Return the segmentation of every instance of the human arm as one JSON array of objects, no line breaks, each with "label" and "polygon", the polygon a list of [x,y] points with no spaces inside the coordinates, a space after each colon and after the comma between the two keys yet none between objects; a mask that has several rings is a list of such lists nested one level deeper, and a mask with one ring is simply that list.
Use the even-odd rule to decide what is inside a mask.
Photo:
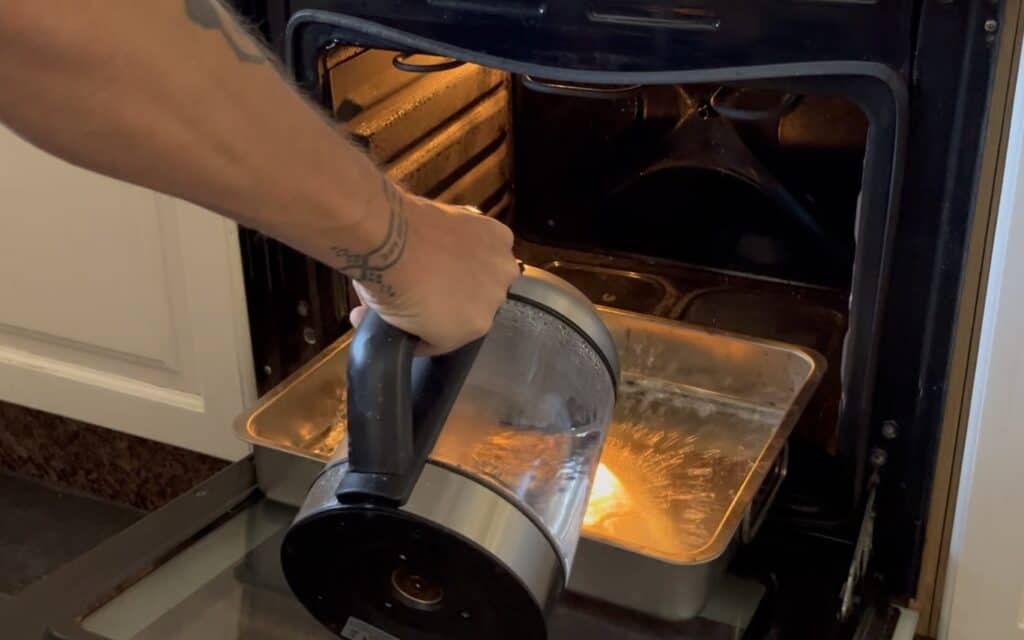
[{"label": "human arm", "polygon": [[0,0],[0,120],[35,145],[80,166],[186,199],[266,233],[355,278],[361,297],[393,324],[422,337],[436,352],[451,349],[485,332],[517,271],[511,252],[512,232],[494,220],[410,196],[394,185],[282,78],[275,66],[223,7],[210,0],[105,1],[55,0],[46,3]]}]

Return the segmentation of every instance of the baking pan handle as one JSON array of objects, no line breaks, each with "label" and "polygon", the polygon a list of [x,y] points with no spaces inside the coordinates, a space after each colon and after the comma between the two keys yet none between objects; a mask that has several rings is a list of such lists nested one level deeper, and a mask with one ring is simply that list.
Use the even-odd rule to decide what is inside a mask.
[{"label": "baking pan handle", "polygon": [[[752,542],[765,520],[768,512],[776,497],[788,473],[789,455],[789,444],[785,443],[774,465],[774,473],[766,480],[772,484],[768,494],[760,506],[752,504],[744,516],[741,527],[741,541],[745,544]],[[754,513],[755,507],[757,511],[756,517]]]},{"label": "baking pan handle", "polygon": [[349,470],[336,491],[339,502],[381,501],[401,505],[406,501],[472,366],[483,340],[470,343],[451,353],[432,357],[413,358],[418,338],[388,323],[373,310],[369,310],[357,329],[351,342],[347,375],[347,413]]}]

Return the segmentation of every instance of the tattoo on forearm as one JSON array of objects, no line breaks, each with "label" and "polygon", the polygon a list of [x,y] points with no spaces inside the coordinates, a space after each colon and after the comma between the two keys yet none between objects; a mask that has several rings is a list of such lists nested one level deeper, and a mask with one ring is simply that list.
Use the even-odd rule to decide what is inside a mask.
[{"label": "tattoo on forearm", "polygon": [[385,280],[385,273],[401,259],[405,249],[407,237],[407,219],[401,195],[387,177],[382,177],[382,187],[388,208],[388,224],[385,236],[381,243],[366,253],[355,253],[343,247],[332,245],[329,250],[341,261],[336,268],[345,275],[363,284],[375,285],[380,291],[389,296],[394,296],[396,292]]},{"label": "tattoo on forearm", "polygon": [[264,63],[267,59],[260,46],[244,33],[241,27],[233,23],[232,19],[226,10],[217,5],[217,0],[184,0],[186,14],[192,22],[205,29],[215,29],[219,30],[237,58],[242,62],[249,63]]}]

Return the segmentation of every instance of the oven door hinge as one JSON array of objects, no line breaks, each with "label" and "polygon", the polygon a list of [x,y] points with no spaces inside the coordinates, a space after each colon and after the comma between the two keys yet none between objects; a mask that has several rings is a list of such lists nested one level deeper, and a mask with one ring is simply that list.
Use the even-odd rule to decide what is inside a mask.
[{"label": "oven door hinge", "polygon": [[875,509],[875,501],[878,487],[880,483],[880,471],[886,460],[886,451],[876,447],[871,453],[870,460],[872,471],[868,485],[867,498],[860,527],[847,576],[840,593],[839,619],[843,622],[847,619],[857,603],[857,589],[867,572],[871,554],[876,514]]}]

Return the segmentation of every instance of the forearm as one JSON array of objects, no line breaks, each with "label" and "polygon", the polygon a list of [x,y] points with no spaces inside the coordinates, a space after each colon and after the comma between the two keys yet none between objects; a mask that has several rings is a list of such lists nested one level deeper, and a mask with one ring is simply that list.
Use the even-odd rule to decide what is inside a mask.
[{"label": "forearm", "polygon": [[0,120],[36,145],[81,166],[187,199],[272,235],[329,264],[343,268],[347,255],[364,253],[383,242],[396,213],[378,170],[282,79],[273,64],[212,0],[168,0],[85,2],[78,0],[52,0],[46,3],[0,0]]}]

